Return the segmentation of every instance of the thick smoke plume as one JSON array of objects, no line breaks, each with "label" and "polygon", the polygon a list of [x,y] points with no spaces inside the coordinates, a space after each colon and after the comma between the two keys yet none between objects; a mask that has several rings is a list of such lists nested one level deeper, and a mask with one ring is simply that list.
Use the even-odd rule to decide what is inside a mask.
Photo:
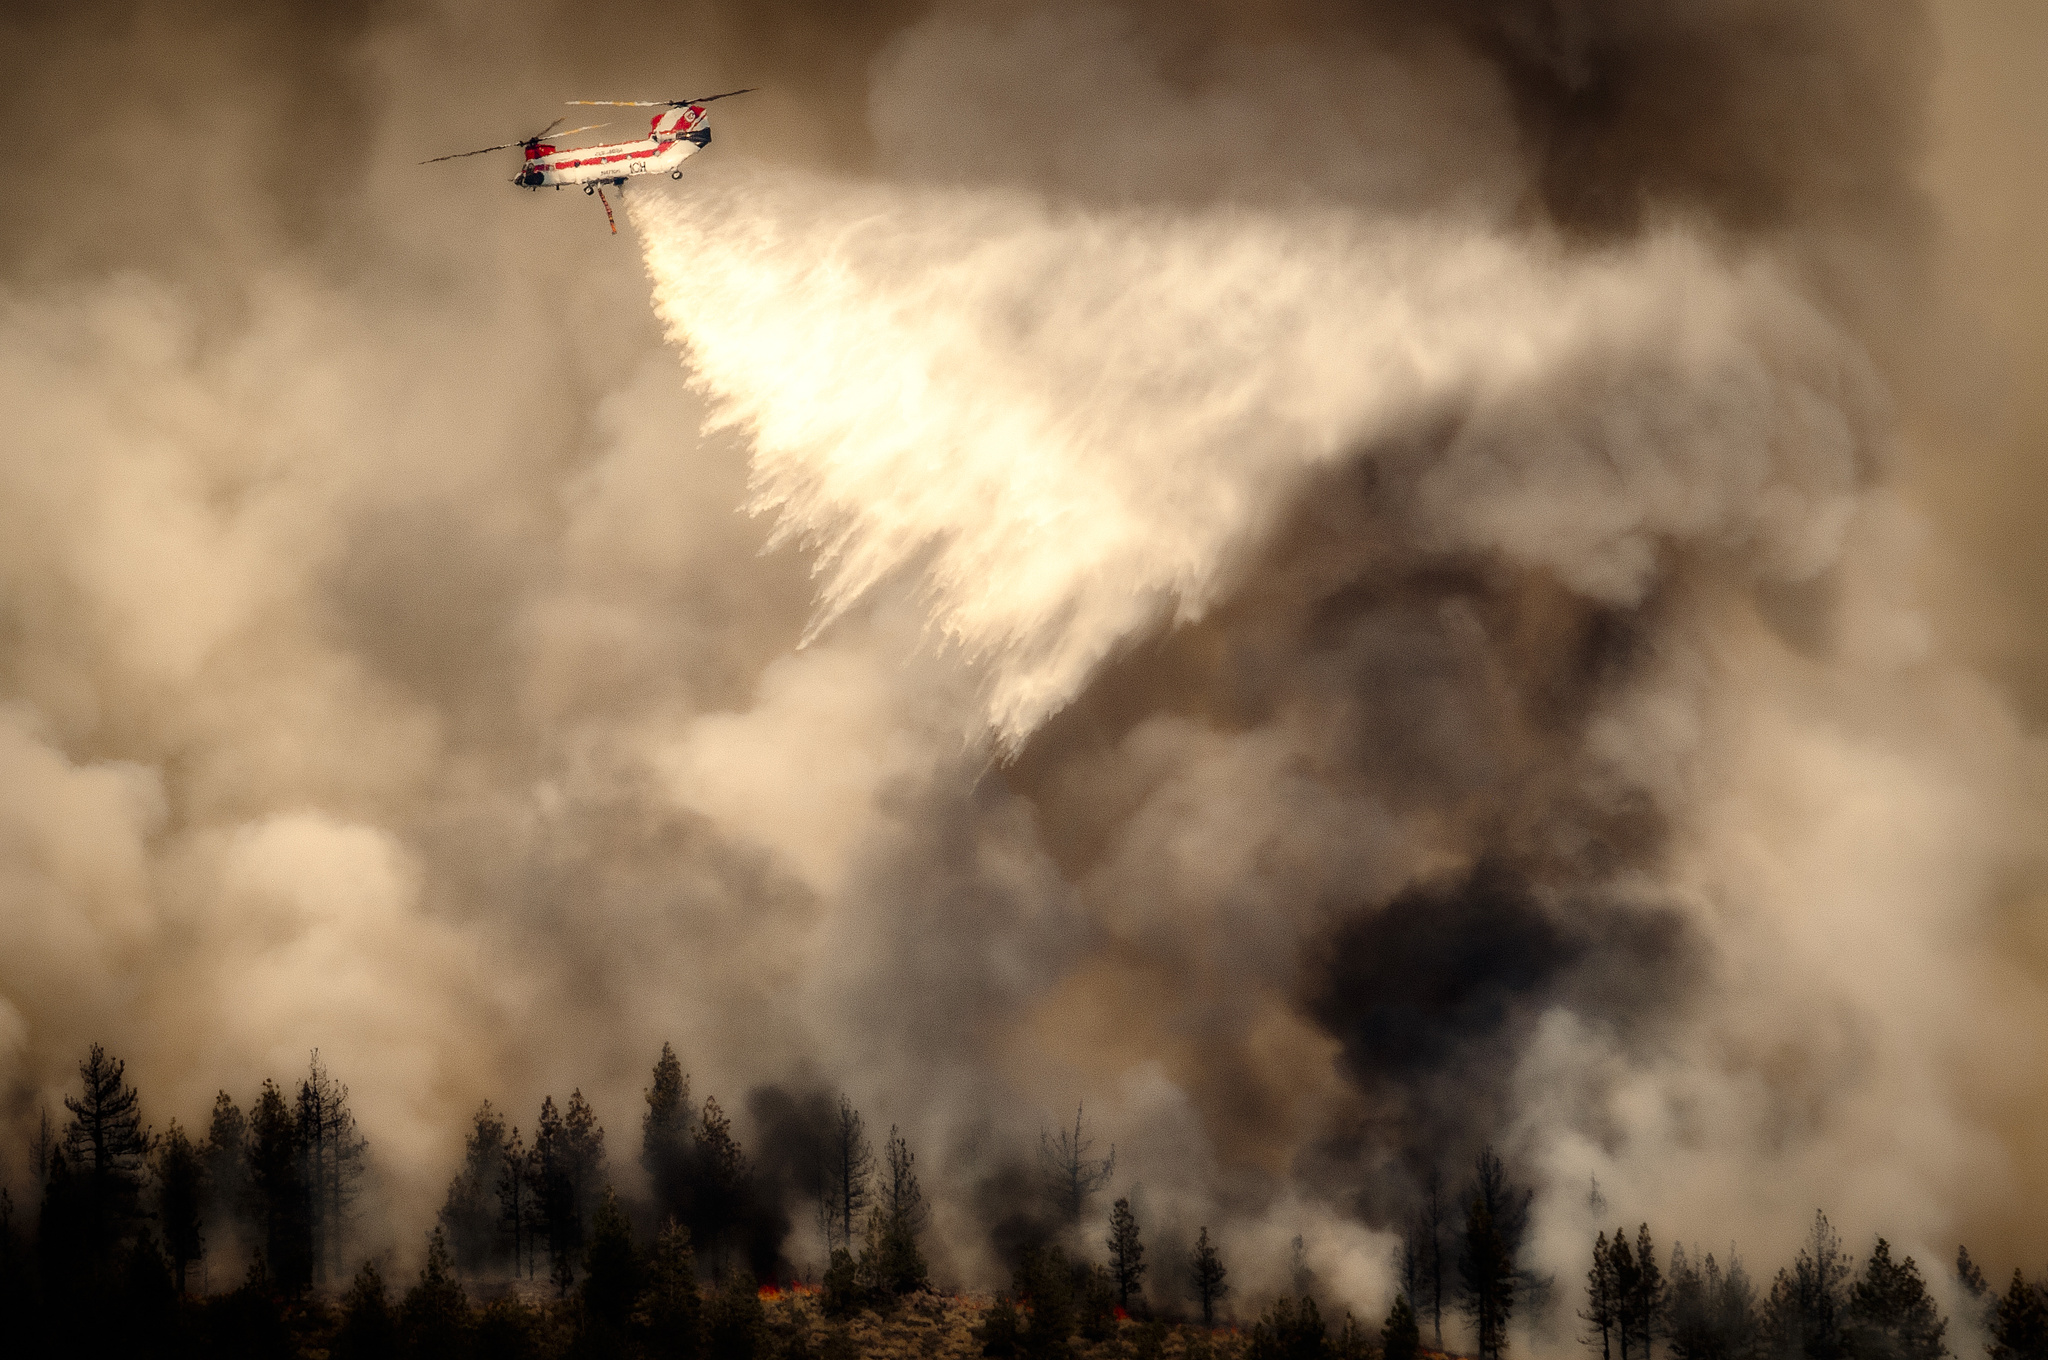
[{"label": "thick smoke plume", "polygon": [[[365,8],[320,19],[148,7],[6,19],[10,125],[55,134],[54,91],[109,100],[134,159],[63,206],[18,198],[0,216],[0,398],[0,1092],[19,1145],[94,1039],[125,1055],[158,1123],[321,1057],[352,1089],[380,1179],[373,1229],[409,1246],[432,1215],[477,1101],[524,1113],[580,1085],[611,1130],[623,1189],[648,1066],[665,1039],[739,1120],[794,1225],[784,1251],[815,1261],[800,1165],[839,1089],[918,1148],[941,1278],[985,1283],[1030,1215],[1037,1135],[1083,1103],[1156,1243],[1216,1236],[1246,1294],[1287,1285],[1291,1242],[1333,1297],[1383,1307],[1392,1234],[1432,1168],[1456,1177],[1490,1143],[1535,1184],[1534,1265],[1576,1277],[1592,1178],[1622,1217],[1770,1258],[1824,1205],[1849,1237],[1880,1230],[1922,1258],[2034,1263],[2039,1024],[2041,757],[2032,729],[1929,611],[1918,572],[1969,547],[1921,494],[1944,365],[1917,334],[1940,217],[1915,185],[1937,18],[1908,3],[966,3],[849,7],[786,3],[580,10],[576,40],[537,55],[554,11]],[[411,162],[527,132],[566,98],[662,97],[746,85],[681,183],[628,188],[630,233],[613,246],[593,205]]]}]

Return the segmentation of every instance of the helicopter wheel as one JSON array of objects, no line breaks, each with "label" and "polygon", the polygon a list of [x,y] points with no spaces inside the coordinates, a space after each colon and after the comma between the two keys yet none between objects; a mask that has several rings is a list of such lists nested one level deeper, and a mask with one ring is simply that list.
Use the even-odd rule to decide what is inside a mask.
[{"label": "helicopter wheel", "polygon": [[586,184],[584,190],[587,196],[595,192],[595,186],[593,185]]},{"label": "helicopter wheel", "polygon": [[674,180],[681,180],[683,172],[679,169],[671,171],[671,178]]}]

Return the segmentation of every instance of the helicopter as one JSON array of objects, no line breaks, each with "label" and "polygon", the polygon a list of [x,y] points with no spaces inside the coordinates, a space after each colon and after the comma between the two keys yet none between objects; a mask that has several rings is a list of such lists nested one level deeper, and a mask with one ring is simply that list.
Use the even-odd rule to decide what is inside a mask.
[{"label": "helicopter", "polygon": [[561,150],[547,138],[564,138],[610,125],[592,124],[558,133],[561,117],[540,132],[521,140],[425,160],[422,165],[518,147],[524,151],[525,166],[510,182],[531,189],[582,185],[586,194],[595,193],[603,204],[612,233],[616,235],[616,225],[603,186],[622,186],[631,178],[667,173],[676,180],[682,177],[682,163],[712,140],[705,106],[714,101],[755,91],[751,87],[710,96],[678,100],[605,101],[595,100],[566,101],[572,106],[649,107],[662,110],[651,117],[649,135],[637,140]]}]

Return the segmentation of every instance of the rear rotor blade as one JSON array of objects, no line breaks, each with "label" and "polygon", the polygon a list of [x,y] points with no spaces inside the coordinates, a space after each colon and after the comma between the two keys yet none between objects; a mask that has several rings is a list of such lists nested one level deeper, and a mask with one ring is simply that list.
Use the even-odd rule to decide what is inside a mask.
[{"label": "rear rotor blade", "polygon": [[588,125],[552,134],[564,138],[582,133],[586,131],[593,130],[609,126],[608,122]]},{"label": "rear rotor blade", "polygon": [[484,148],[429,159],[418,163],[423,164],[433,163],[526,145],[524,142],[515,142]]}]

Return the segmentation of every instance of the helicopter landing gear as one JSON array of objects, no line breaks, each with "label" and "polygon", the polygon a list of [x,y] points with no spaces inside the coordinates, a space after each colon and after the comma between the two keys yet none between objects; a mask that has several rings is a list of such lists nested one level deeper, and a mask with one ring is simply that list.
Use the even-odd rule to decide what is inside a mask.
[{"label": "helicopter landing gear", "polygon": [[679,168],[672,171],[670,177],[674,180],[681,180],[683,171]]},{"label": "helicopter landing gear", "polygon": [[584,188],[585,195],[590,195],[596,192],[596,189],[594,185],[585,185]]}]

